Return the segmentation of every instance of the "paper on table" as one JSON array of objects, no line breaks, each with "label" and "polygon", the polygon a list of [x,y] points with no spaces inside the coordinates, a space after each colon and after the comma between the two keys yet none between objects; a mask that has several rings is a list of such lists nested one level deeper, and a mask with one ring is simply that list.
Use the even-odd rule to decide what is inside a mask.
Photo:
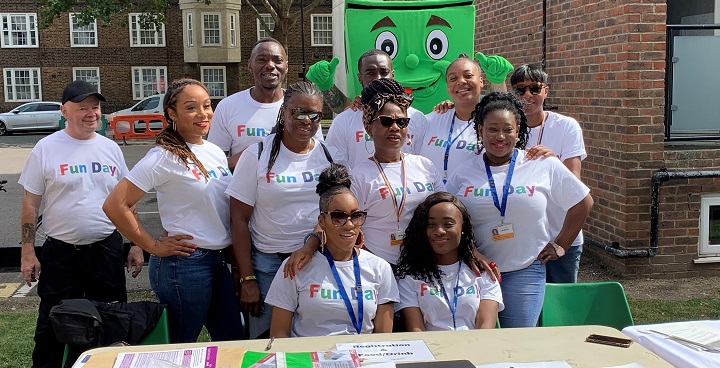
[{"label": "paper on table", "polygon": [[393,362],[381,362],[377,363],[363,364],[363,366],[366,366],[374,368],[396,368],[396,364]]},{"label": "paper on table", "polygon": [[189,349],[181,349],[158,351],[119,353],[113,368],[151,368],[155,367],[158,361],[165,361],[172,365],[191,368],[214,368],[216,364],[218,346],[209,346]]},{"label": "paper on table", "polygon": [[276,358],[277,368],[355,368],[360,367],[360,360],[357,354],[354,350],[335,350],[333,351],[297,352],[277,352],[275,356]]},{"label": "paper on table", "polygon": [[490,364],[476,365],[476,368],[572,368],[569,364],[564,361],[552,361],[548,362],[543,362],[521,363],[508,362],[502,363],[494,363]]},{"label": "paper on table", "polygon": [[84,366],[92,355],[90,354],[83,354],[81,359],[80,357],[72,367],[73,368],[80,368]]},{"label": "paper on table", "polygon": [[692,323],[692,324],[677,326],[658,326],[653,328],[655,331],[686,340],[692,343],[697,343],[705,345],[713,349],[720,349],[720,329]]},{"label": "paper on table", "polygon": [[620,366],[606,367],[604,368],[645,368],[644,365],[643,365],[639,363],[635,362],[633,363],[632,363]]},{"label": "paper on table", "polygon": [[436,360],[423,340],[410,340],[408,341],[365,342],[349,343],[336,343],[336,349],[341,350],[355,350],[363,363],[368,362],[408,361],[421,361]]}]

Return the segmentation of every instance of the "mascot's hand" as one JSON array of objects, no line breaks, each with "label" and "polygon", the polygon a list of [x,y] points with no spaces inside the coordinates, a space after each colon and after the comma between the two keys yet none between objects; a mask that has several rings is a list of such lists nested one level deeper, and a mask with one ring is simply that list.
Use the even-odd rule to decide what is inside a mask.
[{"label": "mascot's hand", "polygon": [[320,91],[328,91],[334,84],[334,77],[336,68],[340,61],[338,57],[334,57],[330,62],[323,60],[317,62],[309,67],[308,71],[306,74],[306,78],[315,84]]},{"label": "mascot's hand", "polygon": [[514,70],[513,65],[507,60],[501,56],[495,55],[487,57],[482,52],[477,52],[475,55],[476,60],[478,60],[489,81],[494,84],[504,84],[508,74]]}]

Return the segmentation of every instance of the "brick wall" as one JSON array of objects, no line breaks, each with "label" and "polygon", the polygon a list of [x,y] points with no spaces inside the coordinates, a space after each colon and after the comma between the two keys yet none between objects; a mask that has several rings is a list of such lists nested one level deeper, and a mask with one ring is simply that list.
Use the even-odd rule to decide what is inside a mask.
[{"label": "brick wall", "polygon": [[[572,0],[561,2],[547,2],[547,46],[546,69],[549,75],[550,94],[546,104],[559,107],[557,112],[575,117],[583,127],[588,156],[583,165],[583,181],[591,188],[595,206],[585,226],[586,238],[605,244],[617,242],[622,249],[648,249],[650,239],[651,174],[662,168],[674,170],[690,163],[697,169],[717,169],[720,163],[718,150],[706,152],[692,148],[666,152],[664,140],[664,100],[666,3],[658,0],[616,0],[588,1]],[[640,259],[619,259],[587,244],[585,249],[597,254],[609,265],[627,276],[651,275],[656,276],[718,273],[712,265],[694,265],[691,260],[697,258],[699,203],[700,193],[720,192],[717,180],[696,179],[664,183],[661,192],[660,254],[656,257]],[[477,14],[476,49],[487,54],[502,54],[516,66],[524,63],[539,63],[542,59],[542,2],[529,0],[515,1],[477,0]],[[699,154],[702,160],[690,160]]]}]

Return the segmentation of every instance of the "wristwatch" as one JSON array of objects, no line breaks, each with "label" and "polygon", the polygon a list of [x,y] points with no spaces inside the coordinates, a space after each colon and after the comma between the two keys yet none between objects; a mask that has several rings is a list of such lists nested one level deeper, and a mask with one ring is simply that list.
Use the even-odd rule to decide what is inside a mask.
[{"label": "wristwatch", "polygon": [[564,256],[565,254],[565,249],[556,243],[555,242],[551,242],[553,243],[550,243],[553,247],[555,251],[558,258]]}]

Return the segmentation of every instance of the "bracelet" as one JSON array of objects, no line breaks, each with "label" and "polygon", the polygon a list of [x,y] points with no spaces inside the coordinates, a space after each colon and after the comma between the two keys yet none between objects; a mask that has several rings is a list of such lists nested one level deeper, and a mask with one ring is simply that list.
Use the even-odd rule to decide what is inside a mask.
[{"label": "bracelet", "polygon": [[303,244],[307,243],[310,238],[313,237],[317,238],[320,243],[322,243],[322,240],[320,235],[316,232],[309,232],[304,238]]},{"label": "bracelet", "polygon": [[254,275],[251,275],[243,277],[239,280],[240,285],[241,284],[246,281],[255,280],[257,280],[257,277]]}]

